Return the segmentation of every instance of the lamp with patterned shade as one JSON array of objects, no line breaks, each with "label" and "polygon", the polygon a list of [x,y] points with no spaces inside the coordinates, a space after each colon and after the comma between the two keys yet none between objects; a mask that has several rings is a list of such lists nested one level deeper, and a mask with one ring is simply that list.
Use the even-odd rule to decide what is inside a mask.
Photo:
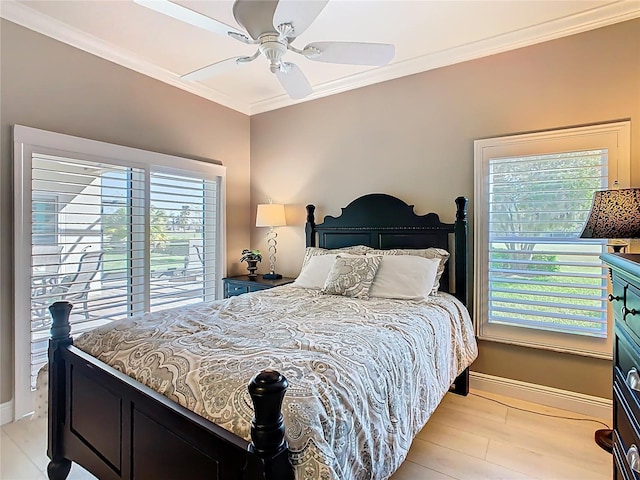
[{"label": "lamp with patterned shade", "polygon": [[[640,238],[640,188],[628,188],[626,189],[614,189],[595,192],[590,213],[580,238],[605,238],[611,241],[606,245],[613,248],[614,252],[623,252],[629,244],[619,239]],[[611,453],[613,449],[613,431],[609,429],[598,429],[594,434],[595,442],[602,448]]]},{"label": "lamp with patterned shade", "polygon": [[[599,191],[595,192],[590,213],[580,238],[605,238],[613,240],[618,239],[640,238],[640,188],[628,188]],[[619,240],[606,244],[613,248],[614,252],[624,251],[628,244]]]}]

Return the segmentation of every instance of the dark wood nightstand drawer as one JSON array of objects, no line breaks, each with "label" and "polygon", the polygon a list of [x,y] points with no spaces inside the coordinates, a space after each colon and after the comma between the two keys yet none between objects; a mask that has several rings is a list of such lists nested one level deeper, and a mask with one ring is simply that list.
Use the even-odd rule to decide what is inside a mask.
[{"label": "dark wood nightstand drawer", "polygon": [[626,290],[626,294],[624,304],[621,308],[620,315],[622,319],[638,337],[640,340],[640,289],[634,285],[628,284]]},{"label": "dark wood nightstand drawer", "polygon": [[225,282],[225,287],[224,292],[225,298],[232,297],[230,296],[235,296],[249,292],[249,286],[233,282]]},{"label": "dark wood nightstand drawer", "polygon": [[613,434],[616,436],[614,443],[613,453],[614,459],[614,480],[634,480],[633,474],[631,469],[626,458],[626,453],[621,450],[621,442],[616,433]]},{"label": "dark wood nightstand drawer", "polygon": [[269,279],[263,279],[260,275],[256,277],[249,277],[246,275],[240,275],[242,276],[228,277],[223,279],[224,287],[224,294],[225,298],[240,295],[246,293],[254,292],[288,284],[293,282],[296,279],[286,277],[271,280]]},{"label": "dark wood nightstand drawer", "polygon": [[627,400],[627,402],[634,415],[634,419],[640,419],[640,350],[638,346],[632,342],[632,338],[628,331],[622,326],[618,324],[615,326],[614,349],[614,382]]},{"label": "dark wood nightstand drawer", "polygon": [[640,433],[637,429],[638,422],[632,408],[628,402],[628,398],[624,393],[619,383],[614,382],[614,418],[617,419],[614,442],[614,449],[618,450],[617,455],[618,459],[617,463],[622,477],[636,480],[640,480]]}]

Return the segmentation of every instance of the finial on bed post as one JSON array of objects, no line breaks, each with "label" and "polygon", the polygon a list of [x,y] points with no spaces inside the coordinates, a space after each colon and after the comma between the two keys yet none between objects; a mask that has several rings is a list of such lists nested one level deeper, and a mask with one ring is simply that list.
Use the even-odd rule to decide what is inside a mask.
[{"label": "finial on bed post", "polygon": [[455,251],[455,293],[457,298],[464,303],[465,306],[469,307],[469,295],[468,282],[469,278],[468,257],[468,233],[467,212],[468,198],[461,196],[454,199],[457,206],[455,226],[455,234],[456,238]]},{"label": "finial on bed post", "polygon": [[61,349],[71,344],[69,317],[73,305],[66,301],[54,302],[49,308],[52,318],[51,336],[49,342],[48,359],[49,377],[48,400],[48,441],[47,454],[51,460],[47,467],[48,478],[54,480],[62,480],[66,479],[71,467],[71,461],[63,457],[62,444],[62,432],[64,417],[66,381],[64,361],[61,357]]},{"label": "finial on bed post", "polygon": [[456,216],[456,220],[462,220],[467,221],[467,211],[468,199],[463,196],[455,198],[455,202],[457,206]]},{"label": "finial on bed post", "polygon": [[70,339],[70,331],[69,316],[72,308],[73,308],[72,304],[66,301],[61,301],[57,302],[54,302],[49,308],[53,321],[51,329],[50,331],[52,340],[61,341],[66,339]]},{"label": "finial on bed post", "polygon": [[305,227],[306,241],[306,247],[316,247],[315,225],[316,227],[314,214],[316,206],[310,204],[306,206],[307,214],[307,218]]},{"label": "finial on bed post", "polygon": [[251,434],[252,442],[249,448],[264,462],[265,480],[294,480],[294,474],[289,458],[288,445],[284,437],[285,430],[281,408],[283,399],[288,386],[286,378],[278,372],[273,370],[263,370],[251,380],[248,387],[254,406],[254,417],[251,427]]}]

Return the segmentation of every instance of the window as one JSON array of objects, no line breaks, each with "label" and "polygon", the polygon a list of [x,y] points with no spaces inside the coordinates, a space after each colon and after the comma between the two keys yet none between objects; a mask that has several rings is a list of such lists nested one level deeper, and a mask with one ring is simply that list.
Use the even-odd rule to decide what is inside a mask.
[{"label": "window", "polygon": [[15,419],[33,410],[33,391],[38,370],[46,361],[50,325],[49,305],[58,300],[69,300],[74,306],[70,318],[73,336],[108,322],[148,311],[154,311],[222,297],[221,280],[224,274],[223,215],[224,167],[216,165],[16,126],[14,132],[16,148],[16,218],[21,219],[16,225],[16,342]]},{"label": "window", "polygon": [[607,294],[607,273],[599,257],[606,249],[606,241],[581,239],[580,234],[588,216],[594,192],[600,189],[629,186],[630,129],[628,121],[609,124],[480,140],[475,142],[475,289],[474,308],[479,338],[601,357],[610,357],[611,349]]}]

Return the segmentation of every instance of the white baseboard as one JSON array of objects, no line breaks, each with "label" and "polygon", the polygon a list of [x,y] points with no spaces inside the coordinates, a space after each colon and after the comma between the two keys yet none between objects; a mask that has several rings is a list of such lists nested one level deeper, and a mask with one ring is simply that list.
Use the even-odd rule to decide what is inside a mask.
[{"label": "white baseboard", "polygon": [[5,425],[5,424],[13,422],[13,415],[14,411],[13,404],[13,400],[0,404],[0,425]]},{"label": "white baseboard", "polygon": [[474,372],[470,372],[470,385],[471,389],[497,394],[552,407],[570,411],[584,415],[596,417],[610,421],[612,417],[612,400],[545,386]]}]

